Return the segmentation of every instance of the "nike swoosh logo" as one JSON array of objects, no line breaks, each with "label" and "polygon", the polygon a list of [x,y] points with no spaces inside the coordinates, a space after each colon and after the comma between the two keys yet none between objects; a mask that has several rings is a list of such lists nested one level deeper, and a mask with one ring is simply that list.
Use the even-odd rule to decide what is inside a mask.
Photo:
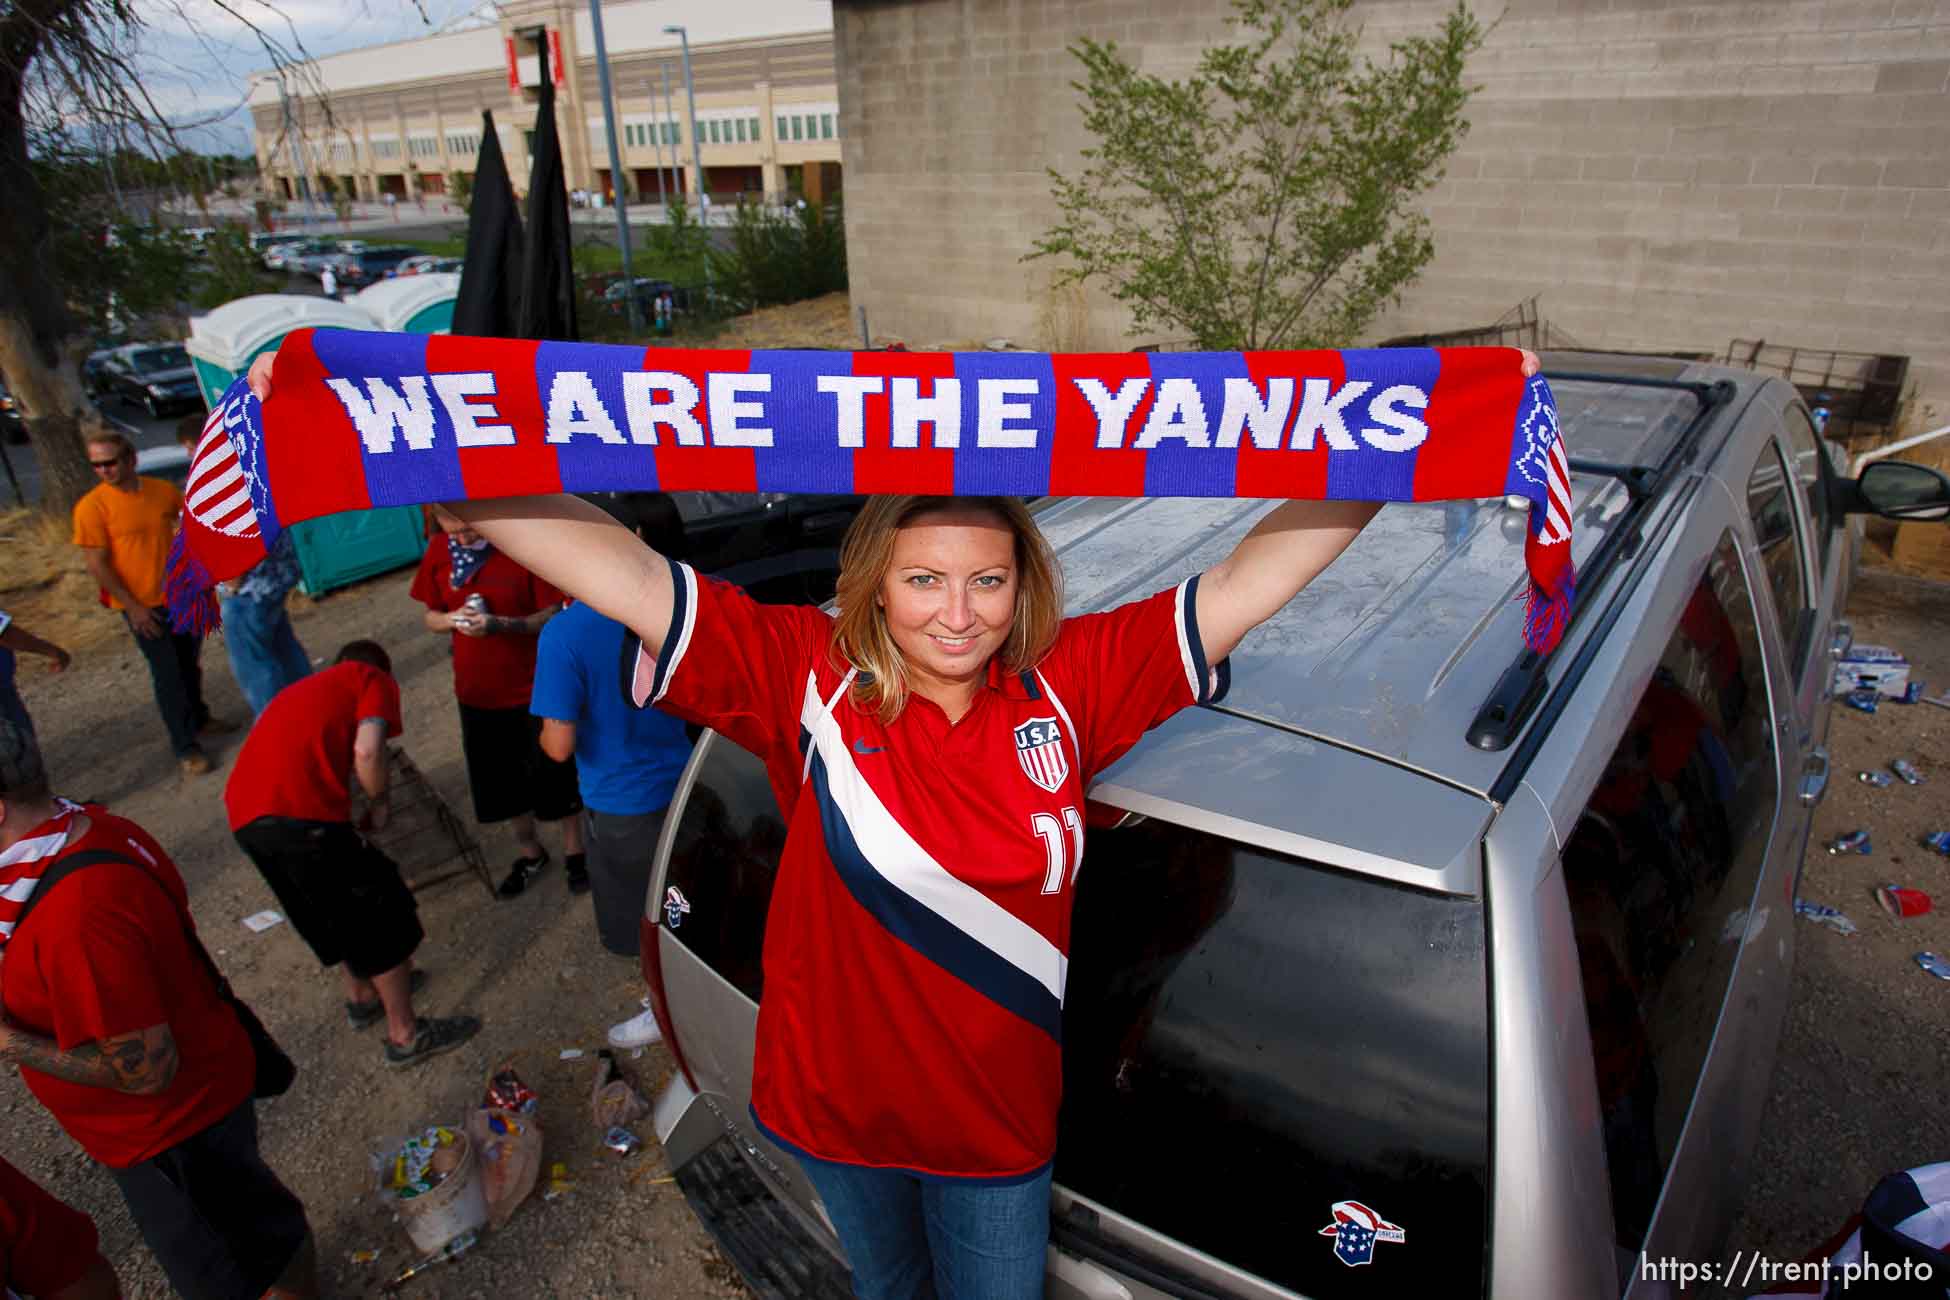
[{"label": "nike swoosh logo", "polygon": [[866,745],[863,740],[856,738],[852,745],[853,750],[856,754],[865,755],[870,755],[884,752],[885,747],[874,747]]}]

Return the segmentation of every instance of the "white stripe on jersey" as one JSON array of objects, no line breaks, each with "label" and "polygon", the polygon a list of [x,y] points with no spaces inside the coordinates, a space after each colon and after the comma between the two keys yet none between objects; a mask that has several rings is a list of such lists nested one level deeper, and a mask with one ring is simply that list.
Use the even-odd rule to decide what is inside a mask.
[{"label": "white stripe on jersey", "polygon": [[643,644],[639,642],[639,651],[632,676],[632,702],[640,708],[655,705],[663,698],[688,648],[695,626],[697,614],[697,581],[695,572],[688,564],[672,563],[673,581],[682,583],[682,589],[675,594],[682,599],[683,619],[681,625],[674,624],[665,635],[671,639],[664,648],[669,654],[668,668],[660,682],[655,679],[659,656],[652,656]]},{"label": "white stripe on jersey", "polygon": [[885,880],[1042,985],[1061,1003],[1067,976],[1067,957],[1047,938],[982,893],[949,873],[898,823],[857,768],[837,720],[825,710],[810,674],[800,716],[825,766],[834,805],[870,866]]},{"label": "white stripe on jersey", "polygon": [[1187,634],[1186,601],[1190,579],[1177,585],[1174,595],[1174,626],[1183,667],[1192,699],[1196,702],[1205,698],[1205,694],[1198,679],[1198,669]]}]

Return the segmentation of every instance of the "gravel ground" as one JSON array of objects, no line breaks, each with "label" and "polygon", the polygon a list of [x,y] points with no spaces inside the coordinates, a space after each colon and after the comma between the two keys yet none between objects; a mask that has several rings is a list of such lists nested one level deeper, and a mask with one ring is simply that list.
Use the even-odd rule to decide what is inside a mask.
[{"label": "gravel ground", "polygon": [[[494,1063],[509,1057],[541,1096],[548,1161],[565,1163],[574,1188],[548,1203],[534,1197],[504,1230],[411,1288],[427,1297],[745,1296],[672,1184],[654,1143],[626,1162],[601,1147],[587,1112],[589,1063],[559,1061],[563,1047],[599,1047],[605,1025],[633,1011],[641,988],[632,964],[601,953],[584,900],[568,898],[557,870],[521,899],[497,904],[472,880],[457,880],[421,894],[428,1012],[480,1014],[486,1029],[464,1049],[405,1074],[382,1067],[377,1033],[355,1034],[344,1025],[336,980],[321,973],[288,925],[252,936],[239,920],[275,901],[226,834],[219,795],[235,746],[211,777],[180,779],[167,752],[139,657],[120,635],[97,643],[61,678],[23,663],[23,689],[62,791],[106,802],[150,828],[178,857],[209,947],[302,1067],[294,1092],[259,1109],[267,1158],[306,1203],[318,1236],[328,1295],[367,1296],[409,1255],[404,1235],[368,1193],[369,1157],[391,1137],[435,1121],[458,1122]],[[1881,1174],[1950,1155],[1950,1120],[1939,1091],[1950,1054],[1950,987],[1919,972],[1910,957],[1923,947],[1950,953],[1950,865],[1917,845],[1924,830],[1950,827],[1950,711],[1887,705],[1873,717],[1838,708],[1833,726],[1834,783],[1817,817],[1803,895],[1844,909],[1862,929],[1853,938],[1803,923],[1789,1017],[1743,1210],[1728,1248],[1798,1259],[1851,1214]],[[467,810],[445,642],[422,631],[402,573],[372,581],[297,610],[298,633],[317,656],[356,636],[375,636],[391,648],[403,689],[407,751],[453,809]],[[76,1150],[10,1071],[0,1081],[6,1154],[58,1195],[94,1215],[131,1300],[170,1295],[106,1176]],[[1950,586],[1868,569],[1858,583],[1851,612],[1859,639],[1900,647],[1934,688],[1950,687],[1950,649],[1937,639],[1950,619]],[[1898,924],[1877,907],[1871,890],[1891,878],[1943,897],[1947,910]],[[1900,755],[1919,763],[1929,783],[1878,790],[1859,784],[1854,774]],[[231,717],[244,712],[219,646],[206,649],[213,706]],[[1874,856],[1828,856],[1819,843],[1858,826],[1872,831]],[[636,1063],[650,1092],[673,1068],[660,1047]],[[515,854],[511,836],[496,830],[482,839],[497,874]],[[372,1264],[351,1262],[363,1249],[381,1252]]]},{"label": "gravel ground", "polygon": [[[459,1124],[494,1064],[508,1058],[540,1096],[547,1163],[565,1163],[573,1189],[545,1203],[538,1191],[503,1230],[410,1287],[426,1297],[746,1296],[667,1175],[647,1119],[636,1126],[647,1147],[626,1161],[601,1146],[587,1109],[593,1062],[558,1060],[564,1047],[602,1047],[607,1025],[637,1011],[642,988],[633,962],[607,955],[596,942],[588,898],[567,895],[558,865],[521,899],[497,903],[474,879],[456,879],[419,895],[427,939],[418,957],[433,979],[419,1001],[425,1013],[470,1012],[485,1020],[483,1032],[465,1047],[408,1072],[384,1067],[378,1029],[355,1033],[345,1025],[336,973],[324,974],[288,924],[254,936],[239,922],[276,901],[227,833],[220,795],[237,747],[230,745],[211,776],[181,778],[167,748],[141,661],[123,634],[87,648],[66,675],[50,676],[31,658],[22,661],[22,688],[60,792],[102,802],[147,827],[173,853],[187,880],[200,929],[217,960],[301,1067],[293,1092],[258,1109],[267,1160],[305,1202],[318,1240],[327,1295],[368,1296],[412,1256],[404,1234],[368,1189],[371,1156],[392,1138],[436,1122]],[[297,610],[297,632],[315,658],[352,638],[372,635],[390,648],[403,689],[404,748],[452,809],[468,816],[449,659],[444,640],[424,632],[406,590],[411,571],[374,580]],[[7,1157],[54,1193],[94,1216],[130,1300],[159,1300],[173,1294],[136,1232],[111,1181],[70,1142],[10,1069],[0,1076],[0,1123]],[[203,654],[212,708],[234,719],[246,714],[219,644]],[[669,1076],[671,1058],[658,1046],[634,1063],[648,1096]],[[480,836],[496,879],[516,855],[512,836],[500,828]],[[352,1255],[378,1251],[378,1260],[356,1265]]]}]

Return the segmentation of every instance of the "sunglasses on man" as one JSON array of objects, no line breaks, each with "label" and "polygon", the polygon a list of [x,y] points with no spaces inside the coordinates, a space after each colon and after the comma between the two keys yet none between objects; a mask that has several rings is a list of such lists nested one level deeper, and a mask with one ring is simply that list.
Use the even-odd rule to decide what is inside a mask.
[{"label": "sunglasses on man", "polygon": [[89,464],[94,468],[99,470],[112,468],[121,463],[125,457],[119,456],[105,460],[90,460]]}]

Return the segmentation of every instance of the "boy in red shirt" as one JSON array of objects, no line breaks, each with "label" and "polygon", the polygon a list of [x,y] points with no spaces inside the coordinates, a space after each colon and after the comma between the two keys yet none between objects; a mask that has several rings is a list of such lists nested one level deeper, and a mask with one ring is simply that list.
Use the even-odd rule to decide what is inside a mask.
[{"label": "boy in red shirt", "polygon": [[[347,1019],[356,1030],[387,1020],[384,1055],[387,1066],[410,1066],[462,1045],[480,1029],[472,1016],[431,1019],[415,1016],[411,995],[421,978],[411,958],[424,937],[415,901],[393,862],[359,832],[381,828],[389,816],[387,739],[401,734],[399,691],[385,649],[364,639],[343,646],[331,667],[286,686],[271,699],[246,739],[224,793],[232,833],[273,890],[292,925],[325,967],[344,964]],[[350,818],[350,779],[355,776],[371,801],[366,821],[355,829]]]},{"label": "boy in red shirt", "polygon": [[536,820],[560,822],[568,885],[577,894],[589,888],[579,817],[581,807],[574,761],[556,762],[540,746],[540,720],[529,712],[540,628],[562,607],[562,594],[497,551],[457,517],[437,506],[430,508],[444,535],[432,539],[409,593],[426,606],[425,628],[451,638],[463,750],[477,821],[485,825],[510,820],[521,854],[496,892],[503,898],[517,897],[549,862],[535,828]]},{"label": "boy in red shirt", "polygon": [[98,1236],[93,1220],[46,1192],[4,1159],[0,1157],[0,1288],[45,1300],[116,1300],[120,1291],[114,1270],[98,1250]]},{"label": "boy in red shirt", "polygon": [[[23,1081],[68,1133],[117,1182],[137,1226],[178,1293],[189,1300],[252,1300],[275,1288],[278,1295],[315,1296],[315,1250],[303,1207],[265,1163],[258,1149],[252,1044],[199,949],[182,878],[162,846],[133,822],[52,796],[33,737],[0,720],[0,1041],[0,1061],[19,1067]],[[111,856],[46,883],[67,858],[96,851]]]}]

